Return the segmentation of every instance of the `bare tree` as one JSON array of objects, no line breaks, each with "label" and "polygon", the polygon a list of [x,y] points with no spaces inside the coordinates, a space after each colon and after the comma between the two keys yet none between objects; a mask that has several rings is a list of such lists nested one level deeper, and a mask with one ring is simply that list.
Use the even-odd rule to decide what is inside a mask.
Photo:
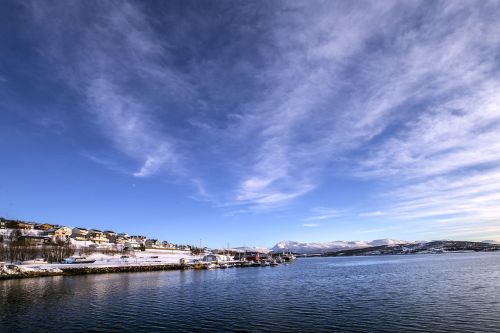
[{"label": "bare tree", "polygon": [[5,246],[3,243],[0,243],[0,261],[4,261],[7,260]]},{"label": "bare tree", "polygon": [[23,234],[21,230],[19,229],[13,229],[9,235],[9,240],[12,242],[18,241],[21,236],[23,236]]},{"label": "bare tree", "polygon": [[50,263],[58,262],[62,262],[66,258],[71,256],[75,253],[75,249],[68,241],[57,239],[54,243],[43,246],[42,251],[43,258],[47,260]]},{"label": "bare tree", "polygon": [[8,260],[12,263],[19,261],[33,260],[40,257],[41,252],[39,247],[27,244],[23,241],[18,239],[19,240],[10,241],[6,246],[2,244],[2,250],[4,259]]},{"label": "bare tree", "polygon": [[86,246],[84,247],[79,248],[78,252],[80,256],[87,256],[92,254],[96,252],[96,249],[94,247]]}]

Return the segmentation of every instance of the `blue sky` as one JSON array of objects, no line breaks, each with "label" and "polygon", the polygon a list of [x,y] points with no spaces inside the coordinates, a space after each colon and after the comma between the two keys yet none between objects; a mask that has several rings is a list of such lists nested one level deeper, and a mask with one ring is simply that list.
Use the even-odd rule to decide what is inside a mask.
[{"label": "blue sky", "polygon": [[0,216],[44,222],[146,234],[179,243],[202,243],[210,246],[271,245],[285,238],[301,241],[368,240],[387,237],[408,240],[455,239],[500,239],[500,4],[496,1],[136,1],[4,1],[0,6]]}]

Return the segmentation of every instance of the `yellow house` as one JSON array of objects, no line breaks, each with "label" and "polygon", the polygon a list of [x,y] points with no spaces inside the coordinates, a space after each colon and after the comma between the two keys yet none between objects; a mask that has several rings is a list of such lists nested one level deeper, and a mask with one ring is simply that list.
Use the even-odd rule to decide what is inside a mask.
[{"label": "yellow house", "polygon": [[93,241],[94,243],[98,244],[109,243],[109,240],[102,231],[93,229],[91,230],[90,230],[87,236],[87,240]]},{"label": "yellow house", "polygon": [[37,230],[41,230],[46,231],[48,230],[57,228],[57,226],[51,224],[45,223],[44,224],[40,224],[35,226],[36,231]]},{"label": "yellow house", "polygon": [[19,229],[32,230],[34,227],[35,226],[31,223],[24,222],[22,221],[12,220],[9,220],[5,221],[5,227],[9,229]]},{"label": "yellow house", "polygon": [[47,230],[44,234],[48,236],[54,236],[58,238],[65,239],[69,238],[72,234],[72,231],[73,229],[69,227],[57,227],[59,228],[55,228]]},{"label": "yellow house", "polygon": [[84,241],[88,240],[87,237],[88,233],[89,235],[89,230],[85,228],[76,227],[78,228],[73,228],[72,231],[71,237],[78,241]]}]

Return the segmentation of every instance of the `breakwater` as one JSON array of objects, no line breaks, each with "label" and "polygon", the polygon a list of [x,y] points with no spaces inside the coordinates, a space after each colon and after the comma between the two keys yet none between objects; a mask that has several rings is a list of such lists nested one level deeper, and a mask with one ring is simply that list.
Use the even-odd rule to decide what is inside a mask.
[{"label": "breakwater", "polygon": [[137,272],[157,271],[174,270],[179,270],[183,267],[179,264],[162,264],[160,265],[142,265],[124,266],[102,267],[93,267],[89,266],[85,267],[70,267],[62,268],[63,275],[73,275],[96,274],[114,273]]},{"label": "breakwater", "polygon": [[178,264],[160,264],[156,265],[138,265],[116,266],[102,266],[94,267],[90,266],[80,267],[82,266],[74,267],[60,267],[48,269],[41,268],[39,269],[25,269],[24,267],[15,265],[8,265],[3,267],[0,271],[0,280],[12,279],[29,278],[53,276],[61,276],[78,275],[95,274],[122,273],[155,271],[179,270],[182,269],[182,265]]}]

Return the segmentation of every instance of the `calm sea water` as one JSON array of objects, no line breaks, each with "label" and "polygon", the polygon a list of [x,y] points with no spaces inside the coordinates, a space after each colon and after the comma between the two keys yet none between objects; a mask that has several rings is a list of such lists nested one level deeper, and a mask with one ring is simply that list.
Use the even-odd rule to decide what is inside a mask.
[{"label": "calm sea water", "polygon": [[292,265],[260,268],[247,268],[206,271],[187,271],[131,273],[0,281],[0,332],[73,332],[77,331],[144,332],[176,331],[183,332],[223,332],[227,331],[278,332],[298,331],[304,332],[339,331],[366,332],[400,332],[404,331],[441,332],[500,332],[500,253],[328,258],[300,259]]}]

